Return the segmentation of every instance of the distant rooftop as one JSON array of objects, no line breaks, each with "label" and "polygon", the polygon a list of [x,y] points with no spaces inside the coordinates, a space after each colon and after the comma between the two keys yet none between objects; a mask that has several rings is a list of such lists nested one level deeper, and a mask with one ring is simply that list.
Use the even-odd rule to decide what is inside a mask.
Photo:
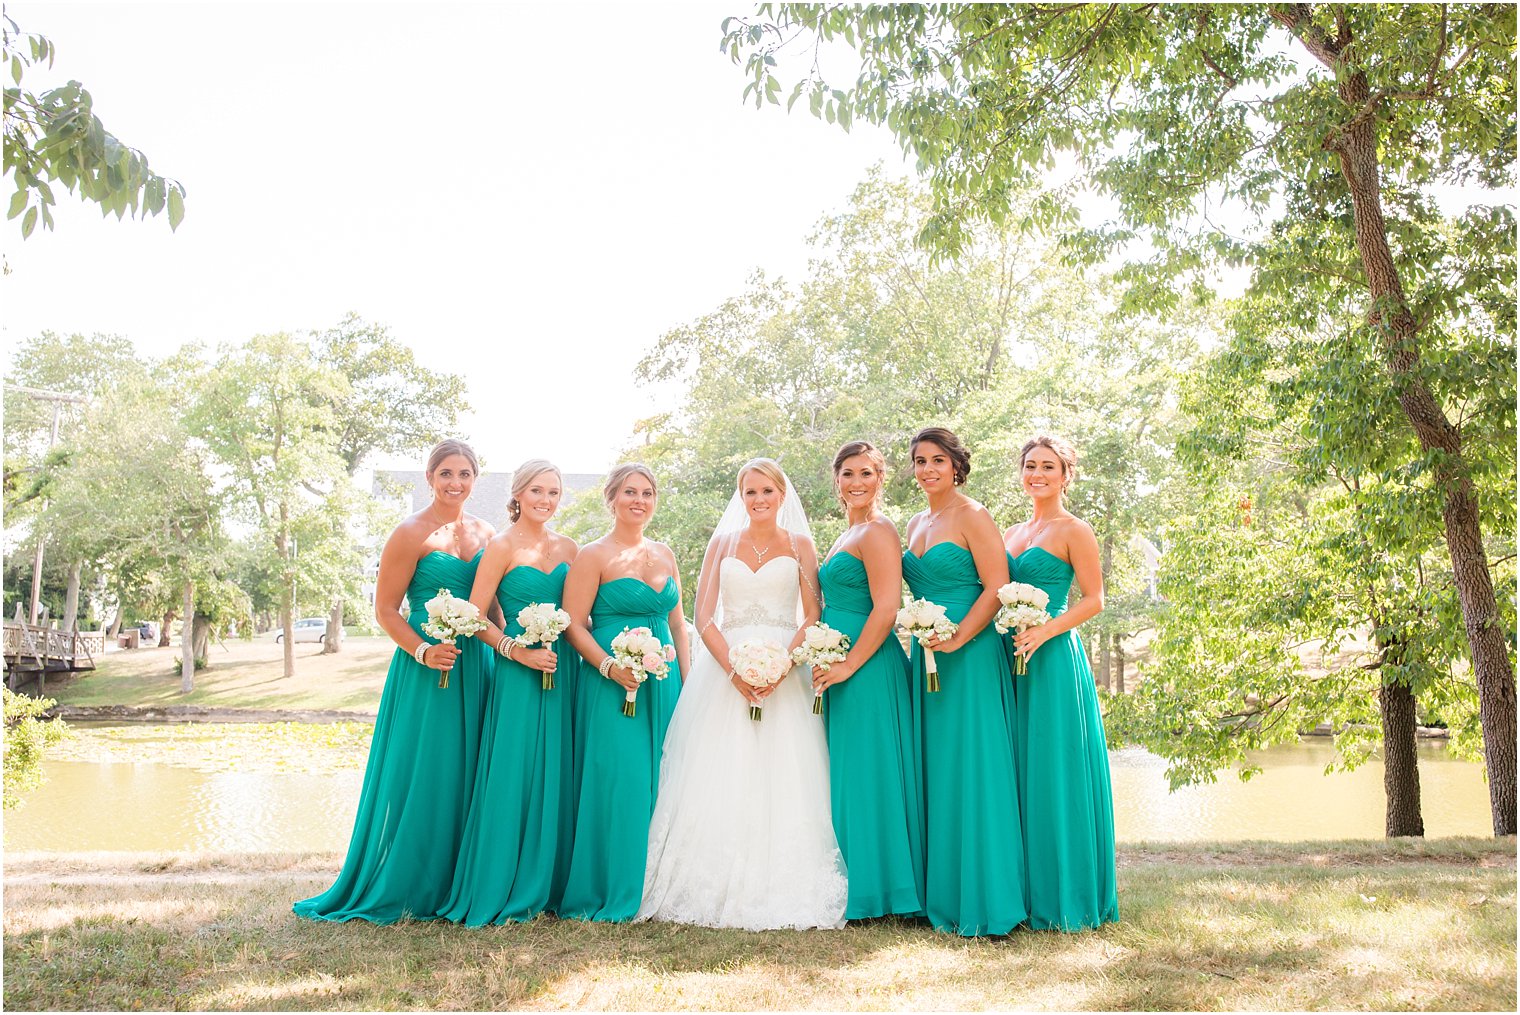
[{"label": "distant rooftop", "polygon": [[[466,503],[466,511],[485,520],[498,530],[508,525],[507,508],[513,476],[513,472],[486,472],[477,479],[470,498]],[[410,511],[420,511],[432,501],[432,495],[423,470],[397,470],[375,469],[374,493],[384,496],[388,493],[387,485],[397,484],[410,489]],[[583,491],[595,489],[603,483],[604,476],[600,474],[570,474],[563,474],[564,492],[563,504],[567,505]]]}]

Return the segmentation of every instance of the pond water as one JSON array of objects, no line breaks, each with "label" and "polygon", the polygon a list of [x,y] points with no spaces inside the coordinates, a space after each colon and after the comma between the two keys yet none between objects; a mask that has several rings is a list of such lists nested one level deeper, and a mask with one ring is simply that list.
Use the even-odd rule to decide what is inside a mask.
[{"label": "pond water", "polygon": [[[206,773],[159,763],[45,762],[46,787],[31,794],[24,806],[4,816],[6,850],[108,851],[343,851],[347,844],[362,779],[359,770],[316,775],[269,772]],[[1168,792],[1164,760],[1136,747],[1111,752],[1117,837],[1120,841],[1279,840],[1383,837],[1382,765],[1375,759],[1351,774],[1322,775],[1323,768],[1334,756],[1329,741],[1313,738],[1255,754],[1264,771],[1246,784],[1228,772],[1215,784]],[[1420,761],[1423,812],[1428,836],[1491,835],[1487,789],[1479,765],[1450,758],[1440,744],[1421,744]]]}]

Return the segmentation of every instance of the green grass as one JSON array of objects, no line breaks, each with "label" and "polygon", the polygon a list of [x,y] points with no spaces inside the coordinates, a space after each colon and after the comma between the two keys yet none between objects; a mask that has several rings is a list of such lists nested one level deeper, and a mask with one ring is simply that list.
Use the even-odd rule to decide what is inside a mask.
[{"label": "green grass", "polygon": [[295,645],[296,671],[292,678],[283,677],[282,648],[266,635],[251,641],[234,640],[211,646],[208,667],[196,674],[194,691],[187,695],[180,693],[180,659],[177,647],[151,648],[110,652],[99,660],[97,669],[68,680],[48,679],[47,695],[68,706],[164,706],[187,705],[220,708],[375,711],[395,645],[386,637],[350,637],[337,654],[323,655],[319,644],[305,643]]},{"label": "green grass", "polygon": [[204,857],[28,854],[6,858],[4,1006],[16,1009],[542,1009],[1043,1008],[1066,1009],[1513,1009],[1516,988],[1514,840],[1455,839],[1429,843],[1343,842],[1182,847],[1124,847],[1120,857],[1121,922],[1084,935],[1020,932],[999,940],[960,940],[902,920],[875,921],[838,932],[745,933],[655,924],[608,926],[540,918],[528,924],[475,930],[437,924],[312,924],[293,919],[288,903],[327,886],[339,857],[277,855]]}]

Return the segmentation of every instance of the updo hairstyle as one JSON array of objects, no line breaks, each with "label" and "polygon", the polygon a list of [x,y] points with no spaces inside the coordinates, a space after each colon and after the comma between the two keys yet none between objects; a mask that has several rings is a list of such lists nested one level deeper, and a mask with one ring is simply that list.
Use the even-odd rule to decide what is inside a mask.
[{"label": "updo hairstyle", "polygon": [[647,479],[658,496],[658,489],[657,481],[649,467],[639,462],[629,462],[615,467],[609,475],[604,487],[604,503],[611,509],[618,491],[629,478],[634,475],[641,475]]},{"label": "updo hairstyle", "polygon": [[436,470],[443,461],[450,456],[459,455],[466,458],[477,475],[479,471],[478,460],[472,448],[464,441],[454,438],[450,438],[438,442],[430,451],[427,460],[425,475],[430,480]]},{"label": "updo hairstyle", "polygon": [[778,463],[772,459],[763,457],[749,459],[739,470],[736,477],[736,490],[742,497],[743,480],[745,475],[751,472],[758,472],[773,482],[782,494],[784,499],[788,486],[785,475]]},{"label": "updo hairstyle", "polygon": [[1038,434],[1025,442],[1020,451],[1019,467],[1022,472],[1028,453],[1036,447],[1044,447],[1054,453],[1061,462],[1063,479],[1063,490],[1068,489],[1076,474],[1077,456],[1074,446],[1067,440],[1058,436],[1047,434]]},{"label": "updo hairstyle", "polygon": [[953,470],[953,483],[957,486],[964,485],[971,471],[971,456],[957,435],[944,427],[928,427],[919,431],[913,438],[910,444],[910,457],[916,453],[917,446],[924,441],[934,443],[943,449],[951,459]]},{"label": "updo hairstyle", "polygon": [[510,496],[507,507],[510,521],[515,522],[519,520],[521,513],[520,494],[527,489],[533,479],[546,472],[552,472],[564,482],[559,468],[546,459],[536,458],[525,462],[514,472]]},{"label": "updo hairstyle", "polygon": [[833,460],[833,474],[836,482],[835,489],[836,498],[843,504],[845,499],[839,495],[837,482],[840,471],[845,461],[853,457],[865,456],[877,473],[880,479],[875,501],[879,504],[883,498],[886,480],[886,466],[884,456],[871,442],[863,440],[853,440],[840,447]]}]

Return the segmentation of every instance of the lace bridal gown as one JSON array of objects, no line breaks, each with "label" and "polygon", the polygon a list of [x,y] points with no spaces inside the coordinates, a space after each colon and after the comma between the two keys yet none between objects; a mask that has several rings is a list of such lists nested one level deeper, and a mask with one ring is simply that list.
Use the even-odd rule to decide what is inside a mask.
[{"label": "lace bridal gown", "polygon": [[[794,667],[765,702],[762,721],[750,719],[748,702],[731,684],[727,670],[701,645],[665,739],[656,806],[651,824],[643,900],[637,918],[750,930],[843,927],[848,883],[832,826],[827,749],[822,721],[812,713],[811,675],[805,667]],[[794,557],[775,557],[753,572],[740,558],[727,557],[718,564],[723,633],[730,647],[751,638],[788,646],[799,625],[799,563]]]}]

